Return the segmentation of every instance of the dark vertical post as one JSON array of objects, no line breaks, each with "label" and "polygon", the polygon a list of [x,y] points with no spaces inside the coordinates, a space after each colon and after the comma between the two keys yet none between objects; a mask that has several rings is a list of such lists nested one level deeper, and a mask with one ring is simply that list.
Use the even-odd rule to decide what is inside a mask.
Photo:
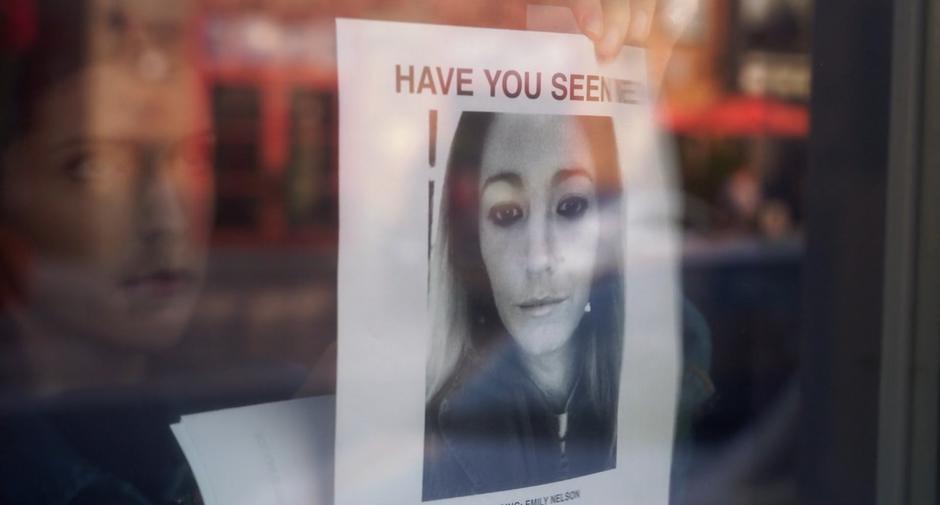
[{"label": "dark vertical post", "polygon": [[801,502],[809,504],[867,505],[875,503],[879,404],[878,400],[883,306],[885,227],[891,83],[892,2],[887,0],[818,0],[814,5],[812,113],[807,184],[806,255],[804,273],[804,324],[801,377],[803,405],[801,428]]}]

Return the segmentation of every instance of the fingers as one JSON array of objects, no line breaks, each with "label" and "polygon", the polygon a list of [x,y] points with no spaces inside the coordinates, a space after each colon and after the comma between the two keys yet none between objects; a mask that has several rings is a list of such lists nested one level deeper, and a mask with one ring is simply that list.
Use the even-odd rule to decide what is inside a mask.
[{"label": "fingers", "polygon": [[596,41],[595,47],[598,57],[602,60],[608,60],[616,56],[623,44],[629,29],[629,25],[631,17],[630,0],[604,0],[603,5],[604,29],[602,37]]},{"label": "fingers", "polygon": [[645,44],[649,36],[656,9],[656,0],[631,0],[630,5],[630,24],[626,39],[628,43],[639,45]]},{"label": "fingers", "polygon": [[699,0],[567,0],[580,28],[595,44],[596,54],[600,60],[607,61],[615,57],[624,44],[643,45],[648,47],[652,44],[673,44],[697,12]]},{"label": "fingers", "polygon": [[662,28],[670,38],[677,39],[688,26],[697,13],[699,5],[699,0],[666,0],[659,15]]},{"label": "fingers", "polygon": [[648,76],[651,89],[658,91],[676,43],[682,34],[695,18],[701,0],[660,0],[657,6],[658,10],[647,45]]},{"label": "fingers", "polygon": [[604,29],[603,12],[601,5],[601,0],[571,0],[571,8],[581,30],[586,35],[592,40],[596,42],[602,37]]}]

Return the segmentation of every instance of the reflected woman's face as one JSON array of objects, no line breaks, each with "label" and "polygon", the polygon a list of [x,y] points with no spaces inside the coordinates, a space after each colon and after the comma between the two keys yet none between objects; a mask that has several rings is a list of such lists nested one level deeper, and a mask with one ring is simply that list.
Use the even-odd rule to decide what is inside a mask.
[{"label": "reflected woman's face", "polygon": [[481,160],[479,228],[481,253],[490,281],[497,310],[508,332],[523,352],[535,356],[559,350],[569,341],[585,312],[593,280],[600,225],[596,185],[597,171],[586,135],[576,119],[570,116],[518,115],[498,115],[488,133]]},{"label": "reflected woman's face", "polygon": [[34,262],[28,273],[25,309],[32,322],[60,334],[91,338],[134,349],[156,349],[175,343],[190,316],[204,271],[207,235],[212,202],[212,175],[208,160],[208,120],[195,76],[182,68],[157,83],[144,80],[120,64],[94,64],[49,89],[37,105],[33,126],[4,161],[3,211],[14,230],[28,242]]}]

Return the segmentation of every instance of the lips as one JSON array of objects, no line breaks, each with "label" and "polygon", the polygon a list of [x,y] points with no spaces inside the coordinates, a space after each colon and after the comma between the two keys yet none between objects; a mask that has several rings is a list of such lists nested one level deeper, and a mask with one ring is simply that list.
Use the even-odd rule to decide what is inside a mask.
[{"label": "lips", "polygon": [[190,271],[182,269],[156,269],[128,276],[120,285],[129,292],[160,298],[170,297],[189,290],[195,285],[196,281],[195,275]]},{"label": "lips", "polygon": [[548,296],[544,297],[536,297],[528,299],[516,305],[524,312],[536,317],[547,315],[554,311],[556,307],[560,305],[569,298],[565,296]]}]

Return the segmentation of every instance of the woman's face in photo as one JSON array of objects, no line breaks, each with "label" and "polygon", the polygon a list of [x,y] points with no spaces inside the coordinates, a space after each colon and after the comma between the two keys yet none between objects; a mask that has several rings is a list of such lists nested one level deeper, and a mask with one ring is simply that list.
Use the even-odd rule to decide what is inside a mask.
[{"label": "woman's face in photo", "polygon": [[122,64],[102,63],[89,66],[47,90],[37,105],[32,128],[5,161],[4,174],[3,211],[16,233],[27,241],[33,262],[28,272],[25,308],[30,319],[57,333],[95,339],[134,349],[157,349],[174,343],[190,317],[204,270],[213,195],[208,118],[195,74],[181,67],[160,80],[147,80]]},{"label": "woman's face in photo", "polygon": [[559,350],[569,341],[585,312],[593,281],[600,225],[596,184],[597,170],[586,134],[575,117],[518,114],[497,116],[488,132],[481,159],[479,229],[482,258],[491,283],[495,305],[505,327],[523,352],[535,356]]}]

